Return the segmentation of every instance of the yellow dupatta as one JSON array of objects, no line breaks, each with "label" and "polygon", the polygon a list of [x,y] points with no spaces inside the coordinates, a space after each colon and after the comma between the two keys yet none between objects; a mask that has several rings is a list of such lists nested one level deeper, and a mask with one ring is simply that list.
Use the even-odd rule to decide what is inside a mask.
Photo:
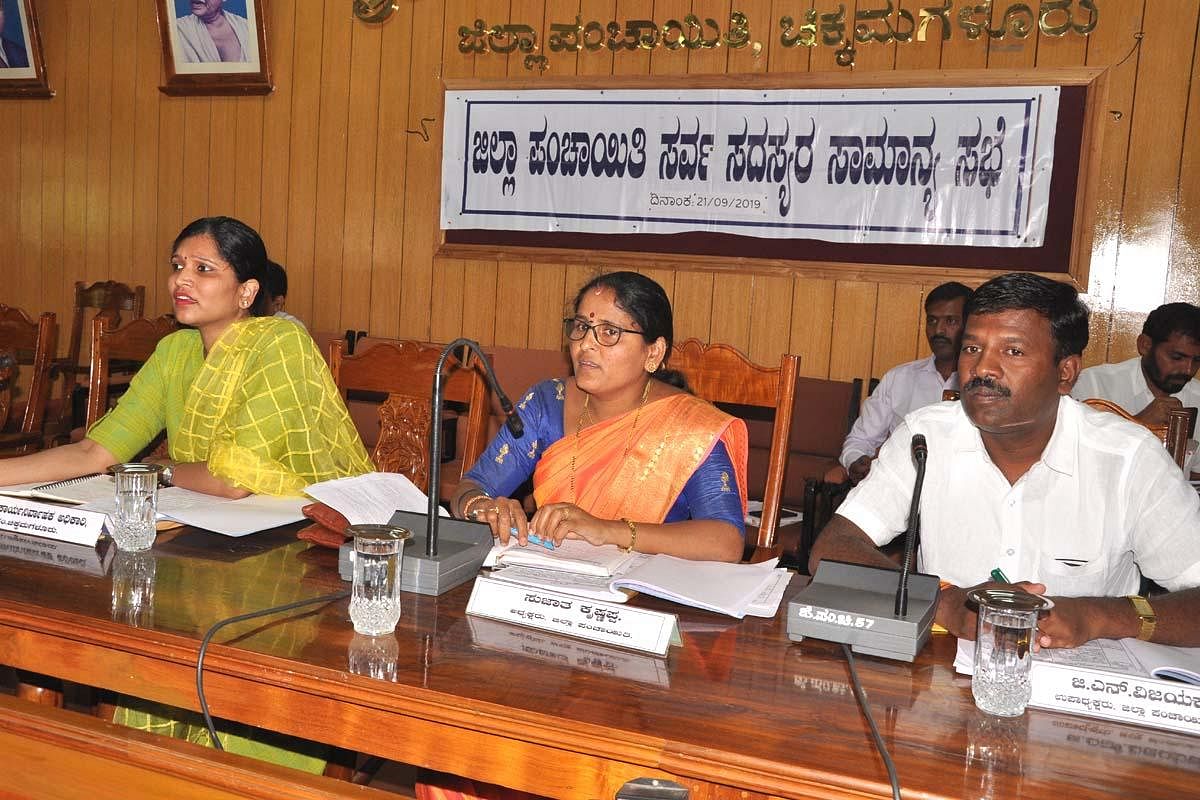
[{"label": "yellow dupatta", "polygon": [[309,334],[294,323],[272,317],[255,317],[234,324],[218,339],[193,382],[184,405],[181,424],[169,443],[170,457],[181,462],[206,462],[212,475],[258,495],[299,495],[308,484],[372,471],[373,467],[324,362]]},{"label": "yellow dupatta", "polygon": [[734,487],[726,480],[723,490],[738,490],[744,514],[746,505],[747,430],[744,422],[691,395],[680,392],[645,405],[638,416],[636,411],[605,420],[574,434],[568,433],[545,450],[534,471],[534,495],[539,507],[554,502],[571,502],[600,519],[629,518],[639,522],[662,523],[688,481],[719,440],[724,442],[734,467]]}]

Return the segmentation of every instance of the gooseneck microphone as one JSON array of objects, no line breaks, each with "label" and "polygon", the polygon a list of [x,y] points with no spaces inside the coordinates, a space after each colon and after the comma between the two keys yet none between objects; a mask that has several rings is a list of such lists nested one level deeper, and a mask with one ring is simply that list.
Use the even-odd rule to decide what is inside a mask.
[{"label": "gooseneck microphone", "polygon": [[908,597],[908,582],[915,551],[920,534],[920,514],[919,510],[928,453],[926,438],[921,434],[913,434],[910,444],[911,455],[916,467],[916,475],[909,509],[905,534],[903,561],[895,601],[894,613],[897,617],[907,615]]},{"label": "gooseneck microphone", "polygon": [[[441,459],[441,418],[444,404],[443,393],[443,370],[447,359],[454,350],[460,347],[473,353],[482,364],[489,387],[495,393],[506,416],[506,426],[515,438],[523,437],[523,423],[509,399],[500,387],[489,359],[477,342],[464,338],[458,338],[446,345],[440,355],[435,369],[431,400],[431,410],[428,494],[428,516],[425,555],[430,558],[438,556],[438,530]],[[465,366],[466,358],[460,358],[460,362]]]}]

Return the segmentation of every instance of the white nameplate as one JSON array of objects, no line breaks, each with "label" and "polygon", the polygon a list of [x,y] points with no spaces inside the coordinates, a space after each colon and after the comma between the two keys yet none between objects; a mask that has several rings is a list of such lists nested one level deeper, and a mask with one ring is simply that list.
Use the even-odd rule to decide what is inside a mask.
[{"label": "white nameplate", "polygon": [[562,634],[605,644],[664,655],[673,640],[678,642],[677,617],[672,614],[605,602],[537,588],[524,586],[479,576],[475,582],[467,608],[469,614]]},{"label": "white nameplate", "polygon": [[1169,730],[1192,735],[1200,735],[1200,687],[1183,682],[1144,677],[1041,661],[1034,659],[1030,677],[1032,692],[1029,706]]},{"label": "white nameplate", "polygon": [[78,544],[95,546],[102,532],[106,519],[103,513],[3,496],[0,500],[0,529]]}]

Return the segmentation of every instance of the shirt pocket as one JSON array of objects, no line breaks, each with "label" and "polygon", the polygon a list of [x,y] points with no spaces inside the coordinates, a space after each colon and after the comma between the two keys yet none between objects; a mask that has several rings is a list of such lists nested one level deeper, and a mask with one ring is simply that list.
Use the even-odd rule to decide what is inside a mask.
[{"label": "shirt pocket", "polygon": [[1101,551],[1064,554],[1047,554],[1043,556],[1039,565],[1039,581],[1047,586],[1047,595],[1069,597],[1092,596],[1103,594],[1108,565]]}]

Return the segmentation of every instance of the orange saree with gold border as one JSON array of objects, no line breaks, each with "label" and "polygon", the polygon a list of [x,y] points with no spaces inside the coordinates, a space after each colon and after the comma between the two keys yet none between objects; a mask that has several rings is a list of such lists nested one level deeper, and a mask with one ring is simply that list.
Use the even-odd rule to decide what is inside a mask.
[{"label": "orange saree with gold border", "polygon": [[718,441],[724,442],[736,474],[722,477],[724,486],[739,493],[744,514],[746,507],[747,430],[744,422],[691,395],[682,392],[651,402],[640,409],[594,424],[575,435],[567,434],[545,450],[534,471],[534,495],[539,507],[554,502],[571,502],[600,519],[628,518],[638,522],[662,523],[696,469],[705,461]]}]

